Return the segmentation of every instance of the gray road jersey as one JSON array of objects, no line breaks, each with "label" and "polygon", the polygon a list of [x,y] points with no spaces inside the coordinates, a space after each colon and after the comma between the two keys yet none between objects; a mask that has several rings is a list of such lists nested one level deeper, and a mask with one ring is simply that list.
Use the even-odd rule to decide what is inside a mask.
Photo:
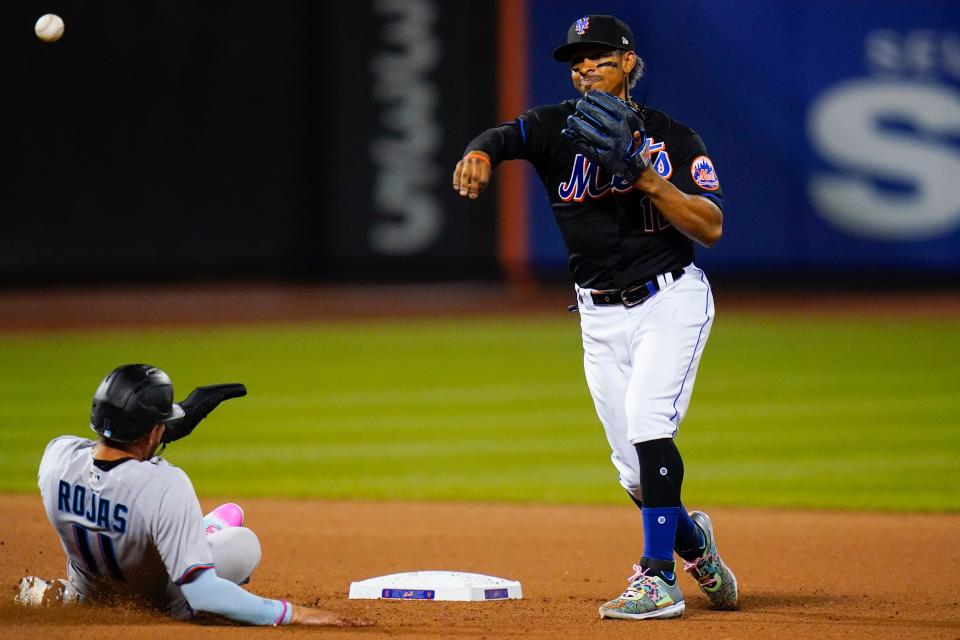
[{"label": "gray road jersey", "polygon": [[105,472],[93,465],[93,440],[63,435],[48,444],[41,461],[38,482],[47,516],[57,532],[67,557],[68,576],[82,596],[92,599],[130,597],[143,599],[177,617],[184,617],[190,614],[179,586],[195,572],[214,566],[212,553],[205,537],[202,511],[190,480],[184,472],[160,458],[144,461],[128,460]]}]

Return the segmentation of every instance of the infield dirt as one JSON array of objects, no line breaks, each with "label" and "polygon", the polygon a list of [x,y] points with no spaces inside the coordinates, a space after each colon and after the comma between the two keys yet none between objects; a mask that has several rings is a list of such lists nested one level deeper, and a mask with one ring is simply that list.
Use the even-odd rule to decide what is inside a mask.
[{"label": "infield dirt", "polygon": [[[688,575],[680,578],[687,601],[687,614],[680,620],[627,622],[598,619],[597,606],[620,592],[642,548],[641,521],[634,507],[311,501],[243,499],[248,525],[258,533],[263,546],[263,562],[248,588],[260,594],[318,606],[370,620],[376,626],[353,629],[305,628],[259,629],[179,623],[149,612],[114,609],[24,610],[12,604],[13,589],[22,575],[63,576],[65,559],[36,495],[0,495],[0,548],[4,552],[0,578],[7,595],[0,604],[0,638],[170,638],[245,638],[270,634],[376,638],[635,638],[642,633],[658,638],[873,638],[960,638],[960,603],[956,569],[960,564],[960,548],[953,542],[960,530],[960,515],[897,514],[711,509],[721,553],[737,574],[742,588],[741,611],[714,612]],[[524,600],[477,603],[347,600],[349,582],[392,572],[432,569],[471,571],[521,580]],[[210,509],[220,501],[204,499],[203,506]]]}]

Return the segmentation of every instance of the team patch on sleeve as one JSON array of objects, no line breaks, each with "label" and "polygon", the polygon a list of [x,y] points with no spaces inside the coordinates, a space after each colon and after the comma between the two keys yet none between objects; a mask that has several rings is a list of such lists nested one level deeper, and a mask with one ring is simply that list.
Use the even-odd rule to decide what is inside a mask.
[{"label": "team patch on sleeve", "polygon": [[691,172],[693,179],[698,186],[705,190],[712,191],[719,189],[719,181],[711,160],[706,155],[701,155],[694,159],[691,165]]}]

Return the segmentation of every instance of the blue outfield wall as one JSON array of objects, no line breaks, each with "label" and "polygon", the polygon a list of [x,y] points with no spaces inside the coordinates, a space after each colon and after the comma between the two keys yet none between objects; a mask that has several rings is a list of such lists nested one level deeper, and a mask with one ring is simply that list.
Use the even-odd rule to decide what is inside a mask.
[{"label": "blue outfield wall", "polygon": [[[956,0],[807,0],[801,3],[782,0],[673,0],[669,2],[574,2],[570,0],[529,0],[530,104],[552,103],[574,95],[566,65],[552,61],[551,50],[563,42],[568,25],[586,12],[614,14],[630,23],[649,71],[632,94],[702,133],[724,189],[726,207],[724,239],[713,250],[698,249],[698,262],[709,268],[734,272],[762,268],[779,271],[887,271],[960,273],[960,12]],[[534,270],[543,273],[565,270],[566,254],[538,179],[529,171],[530,255]]]}]

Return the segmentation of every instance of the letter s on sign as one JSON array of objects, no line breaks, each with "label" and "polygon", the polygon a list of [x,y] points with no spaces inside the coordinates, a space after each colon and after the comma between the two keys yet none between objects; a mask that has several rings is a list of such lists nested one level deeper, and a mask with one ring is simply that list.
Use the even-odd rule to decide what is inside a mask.
[{"label": "letter s on sign", "polygon": [[[935,139],[960,136],[960,93],[949,85],[863,78],[833,86],[815,100],[808,114],[808,131],[812,146],[841,172],[837,174],[820,173],[811,176],[808,187],[811,201],[820,214],[834,225],[854,235],[883,240],[919,240],[943,235],[960,225],[960,147]],[[912,185],[912,190],[899,192],[879,189],[870,177]],[[920,137],[907,131],[881,128],[882,120],[906,123],[926,136]]]}]

